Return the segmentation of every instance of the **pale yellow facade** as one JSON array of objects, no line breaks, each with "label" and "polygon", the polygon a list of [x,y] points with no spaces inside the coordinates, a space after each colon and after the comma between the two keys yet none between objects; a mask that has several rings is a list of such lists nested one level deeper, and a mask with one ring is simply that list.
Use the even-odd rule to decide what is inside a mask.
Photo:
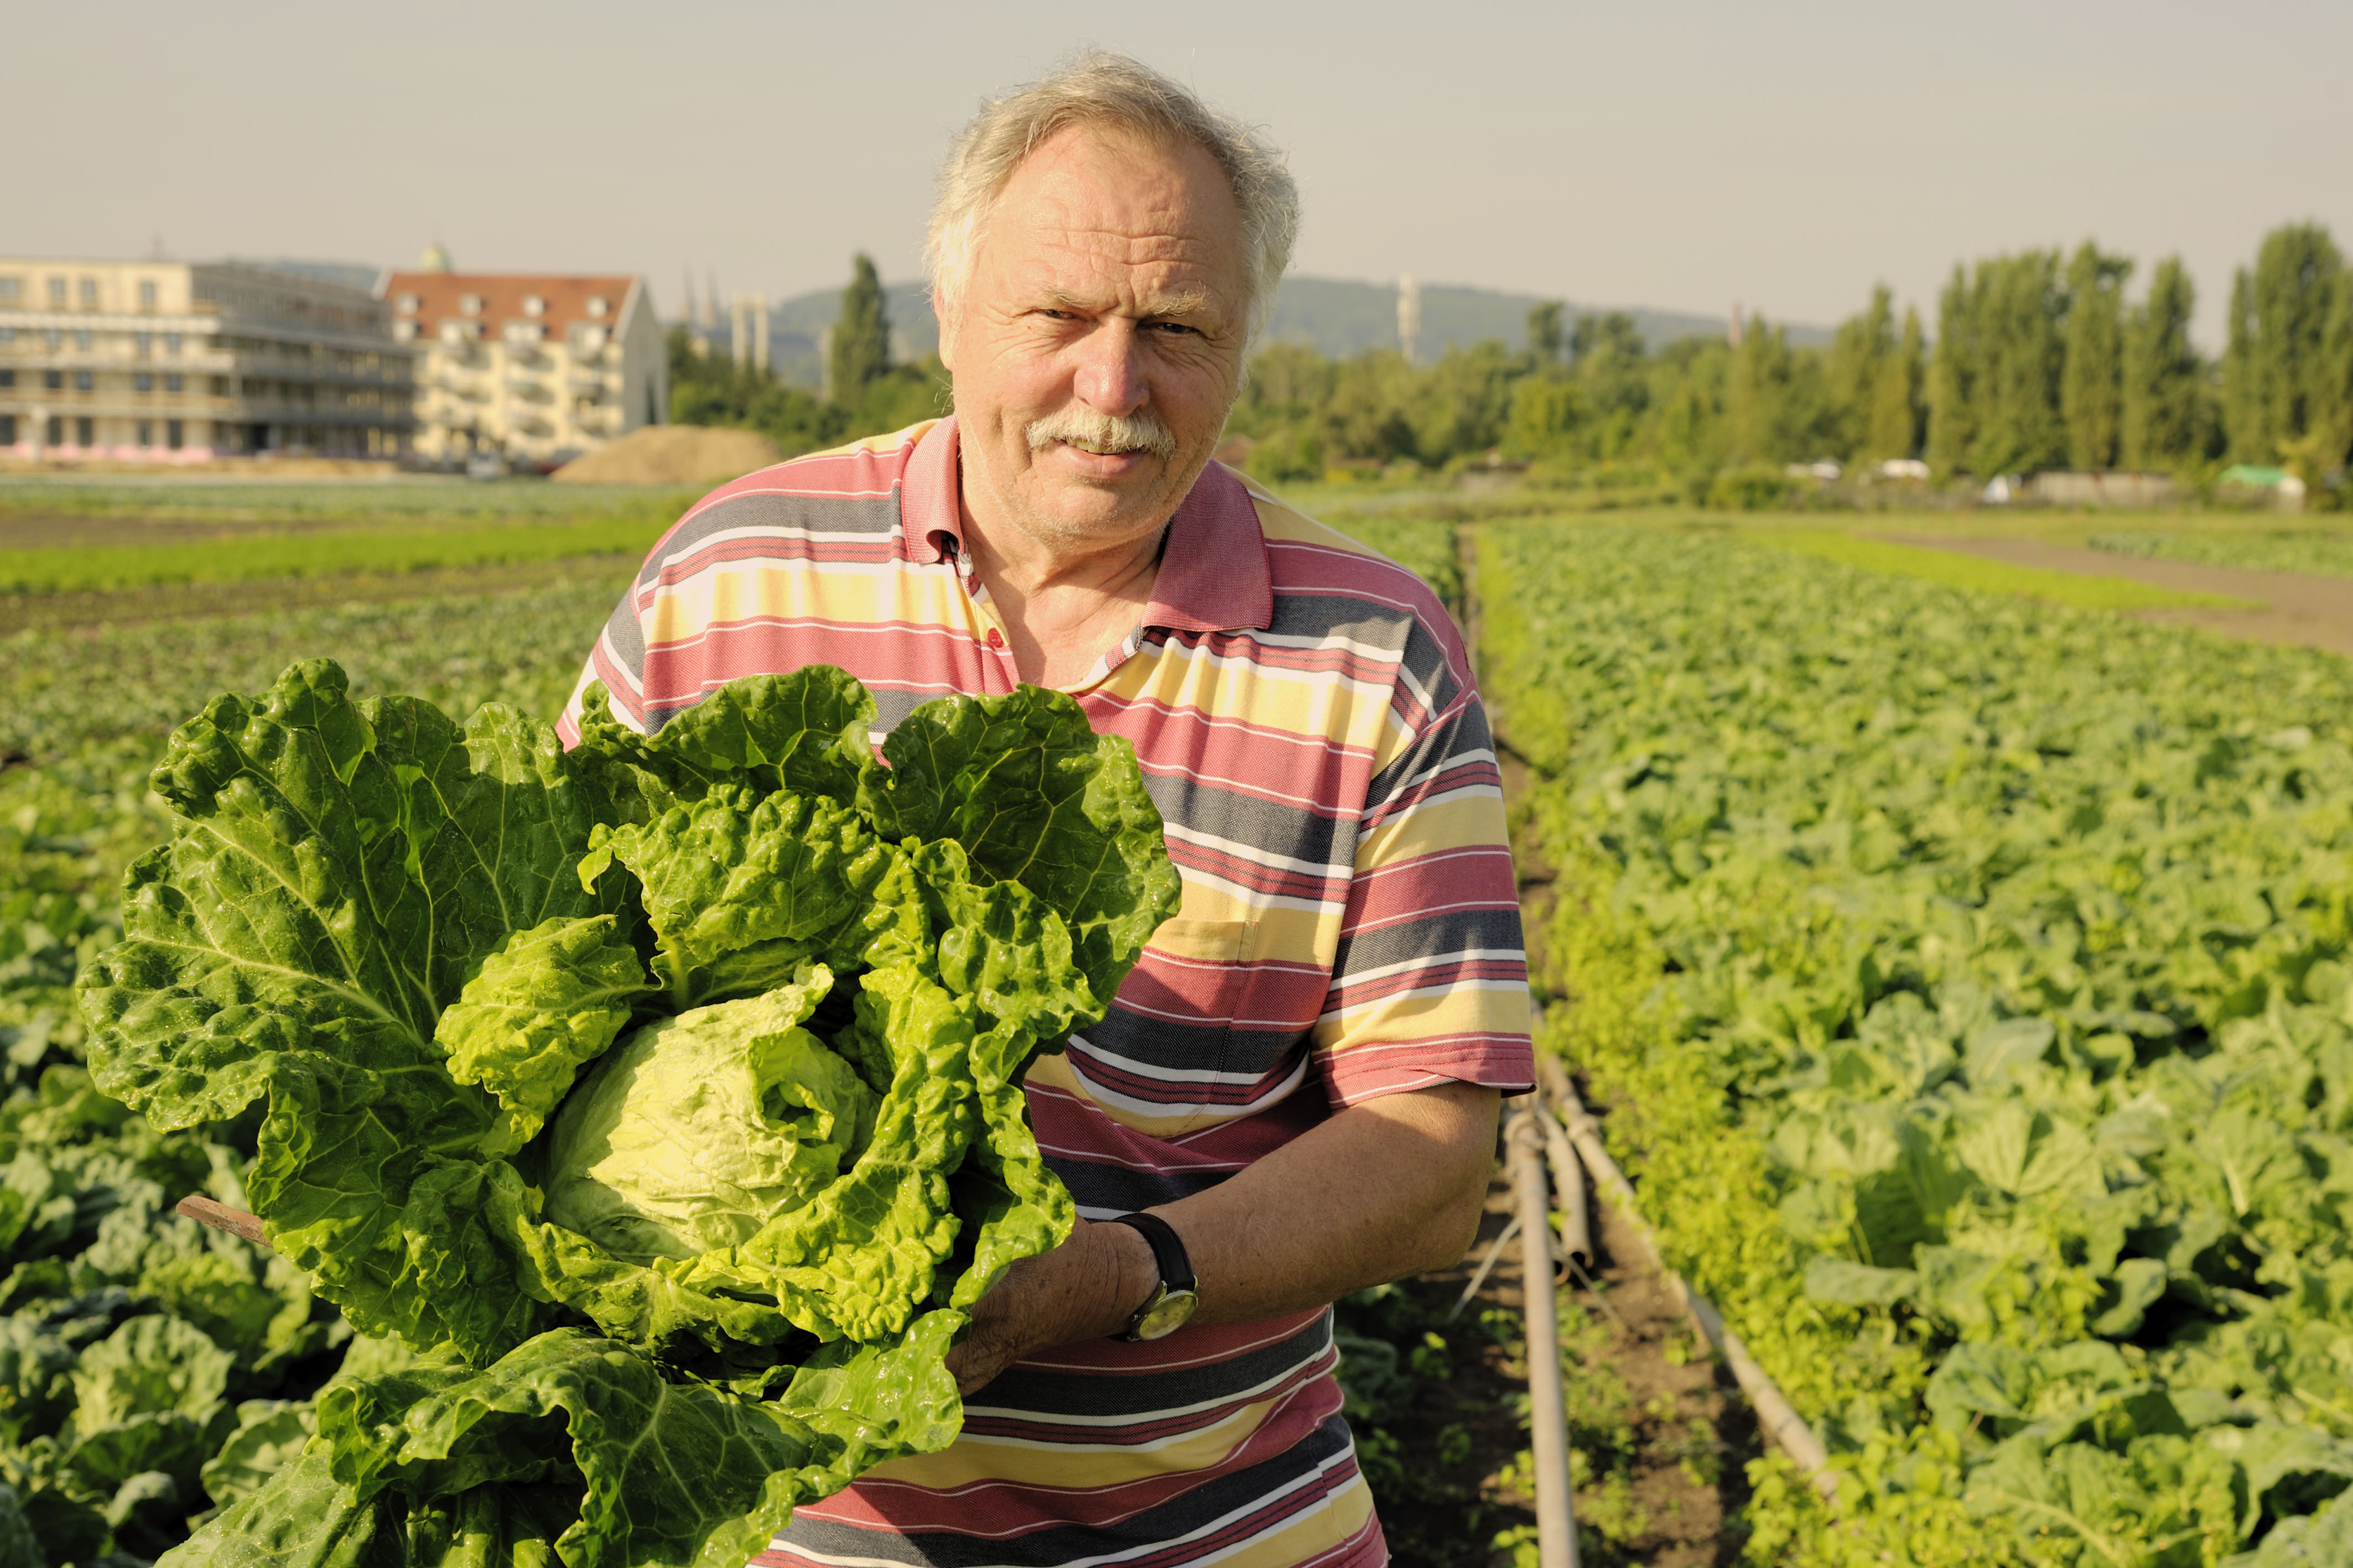
[{"label": "pale yellow facade", "polygon": [[416,452],[420,460],[452,467],[489,458],[516,468],[549,468],[663,416],[668,401],[666,348],[644,280],[634,277],[470,273],[423,269],[389,273],[378,287],[398,338],[421,353]]},{"label": "pale yellow facade", "polygon": [[395,341],[385,308],[363,289],[241,264],[0,257],[0,454],[28,460],[180,462],[274,453],[396,459],[407,455],[413,432],[414,350]]}]

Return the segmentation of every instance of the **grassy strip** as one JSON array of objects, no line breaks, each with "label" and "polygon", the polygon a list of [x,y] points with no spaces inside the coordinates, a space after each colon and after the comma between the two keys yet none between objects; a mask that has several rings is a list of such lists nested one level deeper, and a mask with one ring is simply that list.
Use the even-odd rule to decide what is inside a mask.
[{"label": "grassy strip", "polygon": [[252,537],[235,541],[0,551],[0,591],[22,594],[103,591],[185,584],[245,582],[330,575],[385,574],[645,552],[667,525],[638,516],[567,522],[459,530],[412,528]]},{"label": "grassy strip", "polygon": [[2148,532],[2105,531],[2090,535],[2084,542],[2089,547],[2121,555],[2179,561],[2244,570],[2353,578],[2353,530],[2339,528],[2305,531],[2227,534],[2203,531]]},{"label": "grassy strip", "polygon": [[534,479],[470,481],[440,479],[253,480],[185,477],[113,480],[0,476],[0,518],[14,516],[124,519],[180,518],[244,521],[413,521],[429,519],[466,522],[644,513],[666,509],[673,518],[701,489],[652,487],[555,484]]},{"label": "grassy strip", "polygon": [[2091,576],[2009,563],[1958,552],[1868,539],[1842,531],[1761,529],[1749,537],[1799,553],[1877,573],[1911,577],[1960,589],[2028,598],[2075,608],[2114,610],[2194,607],[2247,609],[2263,607],[2256,602],[2204,593],[2172,590],[2118,577]]}]

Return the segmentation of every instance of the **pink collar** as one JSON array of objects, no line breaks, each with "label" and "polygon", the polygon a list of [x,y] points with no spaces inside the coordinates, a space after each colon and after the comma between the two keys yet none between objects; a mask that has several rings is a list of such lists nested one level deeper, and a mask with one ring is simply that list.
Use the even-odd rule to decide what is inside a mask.
[{"label": "pink collar", "polygon": [[[1154,594],[1141,622],[1147,628],[1198,632],[1263,629],[1271,623],[1272,590],[1264,542],[1255,508],[1241,480],[1214,460],[1204,470],[1172,518]],[[909,555],[921,564],[934,564],[962,552],[959,448],[955,419],[942,418],[921,437],[903,470],[901,509]]]}]

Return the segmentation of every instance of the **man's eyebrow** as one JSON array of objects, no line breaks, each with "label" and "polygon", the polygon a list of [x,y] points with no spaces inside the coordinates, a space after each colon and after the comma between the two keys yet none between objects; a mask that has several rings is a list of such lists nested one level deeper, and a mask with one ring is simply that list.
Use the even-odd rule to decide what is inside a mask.
[{"label": "man's eyebrow", "polygon": [[[1198,285],[1188,285],[1154,295],[1147,302],[1147,314],[1154,317],[1175,317],[1215,312],[1216,301],[1209,289]],[[1052,308],[1086,312],[1101,310],[1101,300],[1083,297],[1050,284],[1040,289],[1040,298]]]}]

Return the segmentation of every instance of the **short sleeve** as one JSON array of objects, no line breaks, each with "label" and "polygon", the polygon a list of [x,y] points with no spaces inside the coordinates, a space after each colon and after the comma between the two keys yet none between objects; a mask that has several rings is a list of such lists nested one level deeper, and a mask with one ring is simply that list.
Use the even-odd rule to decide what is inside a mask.
[{"label": "short sleeve", "polygon": [[1334,1108],[1446,1081],[1470,1082],[1522,1093],[1534,1085],[1525,953],[1514,873],[1506,836],[1500,775],[1482,704],[1467,686],[1376,774],[1360,824],[1353,876],[1329,991],[1312,1046]]},{"label": "short sleeve", "polygon": [[579,742],[583,699],[591,683],[602,681],[609,692],[611,711],[617,720],[642,733],[648,730],[644,709],[645,638],[638,606],[639,585],[634,583],[624,593],[591,649],[556,727],[560,741],[567,750]]}]

